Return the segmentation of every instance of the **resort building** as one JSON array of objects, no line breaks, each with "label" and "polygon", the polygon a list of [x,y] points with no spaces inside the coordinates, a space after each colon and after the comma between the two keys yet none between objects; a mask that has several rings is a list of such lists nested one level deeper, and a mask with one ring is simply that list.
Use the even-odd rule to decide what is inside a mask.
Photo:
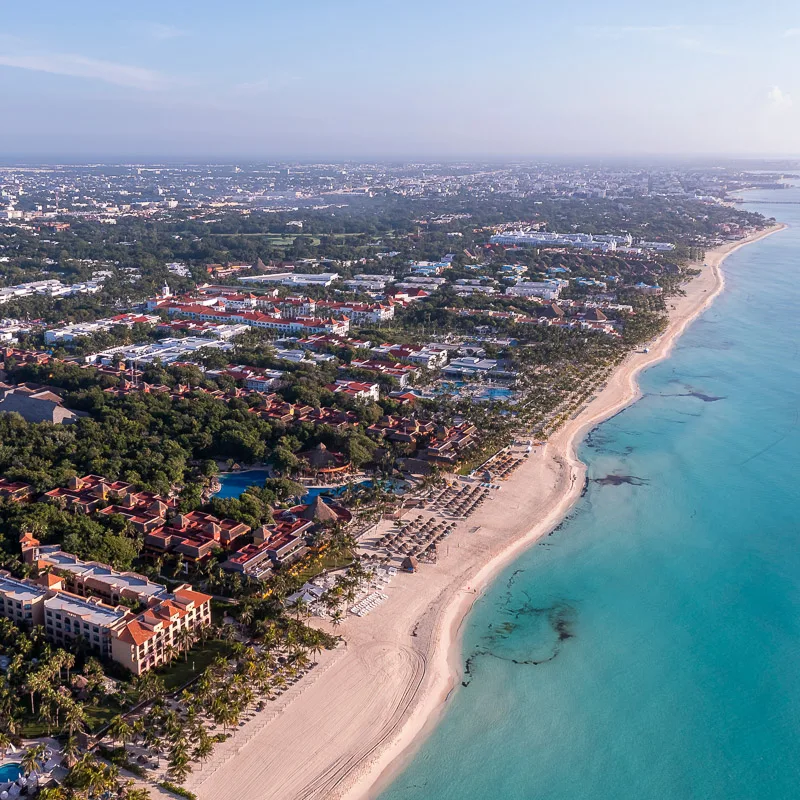
[{"label": "resort building", "polygon": [[405,388],[409,383],[418,373],[418,369],[414,365],[380,360],[376,359],[362,360],[353,359],[349,365],[345,365],[340,369],[345,372],[349,369],[357,369],[392,378],[396,381],[400,388]]},{"label": "resort building", "polygon": [[420,365],[428,369],[440,368],[447,364],[448,356],[447,350],[428,347],[417,349],[403,345],[395,344],[387,344],[371,347],[371,352],[380,357],[391,357],[403,362]]},{"label": "resort building", "polygon": [[113,632],[129,612],[121,606],[113,607],[105,605],[98,597],[82,598],[60,590],[57,581],[48,591],[49,596],[44,600],[44,626],[48,638],[58,646],[66,647],[79,638],[103,658],[111,658]]},{"label": "resort building", "polygon": [[376,423],[367,428],[367,433],[376,437],[384,438],[390,441],[415,445],[421,438],[431,435],[436,429],[435,423],[428,421],[423,421],[418,419],[387,415],[383,417]]},{"label": "resort building", "polygon": [[27,500],[31,497],[32,491],[32,487],[28,484],[20,482],[11,481],[5,478],[0,478],[0,500],[5,500],[13,502],[22,502]]},{"label": "resort building", "polygon": [[454,464],[468,448],[472,446],[477,440],[477,428],[470,423],[465,422],[451,427],[439,426],[436,430],[435,434],[423,454],[428,460],[445,464]]},{"label": "resort building", "polygon": [[268,543],[264,542],[258,544],[252,543],[245,546],[230,556],[228,560],[222,563],[222,569],[242,574],[252,579],[261,581],[269,579],[273,574],[273,563],[270,556]]},{"label": "resort building", "polygon": [[50,391],[26,392],[15,387],[6,391],[0,400],[0,413],[16,413],[23,417],[26,421],[34,423],[47,422],[54,424],[70,424],[75,422],[81,414],[65,407],[61,398]]},{"label": "resort building", "polygon": [[57,343],[70,343],[81,337],[86,337],[102,331],[108,331],[115,327],[120,326],[131,328],[136,324],[153,325],[159,322],[159,317],[152,315],[121,314],[113,317],[89,322],[75,323],[59,328],[48,329],[44,335],[45,344],[51,345]]},{"label": "resort building", "polygon": [[135,675],[139,675],[170,660],[174,652],[188,647],[199,630],[211,624],[211,596],[192,590],[190,586],[184,585],[175,589],[171,596],[150,607],[142,613],[116,626],[112,632],[111,647],[111,658],[128,669]]},{"label": "resort building", "polygon": [[130,364],[149,364],[157,361],[163,364],[168,364],[188,359],[202,349],[232,350],[233,345],[224,339],[212,337],[188,336],[181,338],[166,338],[154,343],[117,346],[86,356],[85,360],[87,364],[95,364],[110,365],[118,361]]},{"label": "resort building", "polygon": [[168,523],[146,534],[144,541],[146,549],[155,556],[167,553],[179,554],[189,561],[196,562],[208,559],[216,549],[230,550],[236,541],[250,532],[251,528],[247,525],[228,519],[220,519],[212,515],[197,511],[175,515]]},{"label": "resort building", "polygon": [[24,562],[36,568],[40,573],[44,572],[63,580],[63,589],[81,597],[95,596],[115,605],[124,600],[138,602],[146,604],[153,599],[167,596],[166,586],[153,582],[138,573],[118,571],[107,565],[97,562],[87,562],[70,553],[62,551],[58,545],[43,545],[30,533],[24,533],[20,538],[21,551]]},{"label": "resort building", "polygon": [[498,365],[497,361],[493,359],[483,359],[476,357],[461,357],[463,358],[454,359],[444,368],[443,372],[448,375],[457,376],[465,376],[484,375],[496,369]]},{"label": "resort building", "polygon": [[[24,626],[43,625],[48,639],[58,645],[67,646],[79,639],[102,657],[112,659],[137,675],[168,661],[177,649],[188,647],[197,631],[211,623],[210,596],[193,590],[188,584],[179,586],[171,593],[163,586],[133,572],[119,572],[104,564],[84,561],[53,546],[44,547],[30,534],[23,534],[21,541],[23,559],[38,572],[38,580],[18,580],[6,572],[0,572],[0,614]],[[122,601],[138,603],[142,610],[136,611],[118,603]]]},{"label": "resort building", "polygon": [[32,627],[43,624],[44,618],[44,601],[47,593],[45,589],[29,581],[19,580],[13,577],[7,571],[1,570],[0,575],[0,615],[11,620],[21,627]]},{"label": "resort building", "polygon": [[373,304],[326,301],[317,301],[317,308],[323,308],[329,313],[339,316],[347,316],[355,325],[378,324],[392,320],[394,316],[394,306],[391,302]]},{"label": "resort building", "polygon": [[276,370],[259,369],[243,366],[230,366],[224,369],[208,371],[206,374],[210,377],[215,378],[222,376],[226,376],[244,384],[245,388],[259,392],[271,391],[284,385],[284,373]]},{"label": "resort building", "polygon": [[379,397],[379,385],[376,383],[368,383],[350,380],[337,379],[334,384],[327,385],[326,388],[335,393],[343,393],[349,395],[355,399],[367,401],[378,401]]},{"label": "resort building", "polygon": [[537,297],[546,300],[554,300],[558,298],[561,290],[563,282],[559,279],[549,279],[541,281],[526,282],[522,281],[506,289],[506,295],[526,297]]},{"label": "resort building", "polygon": [[358,292],[381,291],[393,279],[393,275],[371,274],[354,275],[352,279],[344,281],[343,285],[352,291]]},{"label": "resort building", "polygon": [[292,272],[286,272],[284,273],[274,273],[267,275],[263,275],[239,278],[240,282],[249,284],[254,283],[277,283],[281,285],[292,286],[313,286],[327,288],[341,277],[336,273],[303,274]]},{"label": "resort building", "polygon": [[52,502],[63,508],[78,510],[88,514],[94,511],[108,501],[114,499],[120,499],[131,491],[132,485],[122,481],[112,481],[97,475],[88,475],[82,478],[74,477],[69,479],[67,487],[50,490],[42,495],[39,502]]},{"label": "resort building", "polygon": [[347,523],[353,519],[348,509],[333,503],[325,503],[319,495],[312,503],[298,505],[288,509],[276,510],[274,524],[261,526],[254,531],[253,542],[240,549],[222,564],[223,569],[240,573],[254,580],[265,580],[273,574],[273,570],[295,563],[308,552],[306,535],[316,524]]},{"label": "resort building", "polygon": [[546,247],[559,247],[612,252],[616,250],[618,244],[628,244],[632,241],[629,236],[617,237],[609,235],[597,236],[582,233],[566,234],[544,232],[533,230],[519,230],[515,231],[508,231],[490,237],[490,243],[515,247],[525,246]]}]

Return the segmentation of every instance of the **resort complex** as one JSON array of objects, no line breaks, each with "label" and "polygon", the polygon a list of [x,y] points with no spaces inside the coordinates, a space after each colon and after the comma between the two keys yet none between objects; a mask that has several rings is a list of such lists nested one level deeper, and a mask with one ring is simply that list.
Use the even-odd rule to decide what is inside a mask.
[{"label": "resort complex", "polygon": [[[429,716],[431,699],[448,694],[440,664],[453,622],[509,552],[553,529],[586,483],[572,448],[583,428],[627,400],[632,374],[655,356],[713,287],[719,259],[737,244],[774,230],[766,219],[734,208],[716,172],[688,172],[680,195],[667,171],[596,170],[393,166],[224,171],[186,167],[65,167],[53,174],[0,169],[0,188],[10,208],[0,223],[0,344],[0,742],[9,781],[0,768],[0,799],[41,790],[43,798],[248,797],[340,797],[393,753],[404,726]],[[727,187],[745,186],[754,176],[729,170]],[[154,181],[167,187],[163,200],[152,200]]]}]

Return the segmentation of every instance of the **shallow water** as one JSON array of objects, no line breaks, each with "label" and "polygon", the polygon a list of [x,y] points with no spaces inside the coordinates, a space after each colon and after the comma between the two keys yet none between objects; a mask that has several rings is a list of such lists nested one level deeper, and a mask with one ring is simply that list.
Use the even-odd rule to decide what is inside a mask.
[{"label": "shallow water", "polygon": [[[800,205],[752,206],[791,225],[790,229],[736,252],[725,261],[726,290],[678,342],[671,358],[642,375],[643,398],[590,433],[579,452],[589,466],[589,489],[566,521],[552,534],[521,557],[499,577],[465,622],[464,679],[439,726],[380,800],[503,798],[507,800],[794,800],[800,796],[800,527],[797,521],[800,468],[800,338],[797,321],[800,273]],[[752,194],[751,198],[800,201],[800,188],[789,192]]]}]

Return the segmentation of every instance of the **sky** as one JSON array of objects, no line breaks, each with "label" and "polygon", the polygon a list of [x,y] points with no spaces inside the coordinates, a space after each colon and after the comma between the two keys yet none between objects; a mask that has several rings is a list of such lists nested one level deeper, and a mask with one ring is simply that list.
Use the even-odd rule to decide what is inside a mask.
[{"label": "sky", "polygon": [[423,0],[206,0],[126,3],[38,0],[35,15],[24,3],[0,0],[0,158],[365,159],[535,158],[552,156],[745,155],[800,155],[800,4],[795,0],[682,0],[641,2],[629,0]]}]

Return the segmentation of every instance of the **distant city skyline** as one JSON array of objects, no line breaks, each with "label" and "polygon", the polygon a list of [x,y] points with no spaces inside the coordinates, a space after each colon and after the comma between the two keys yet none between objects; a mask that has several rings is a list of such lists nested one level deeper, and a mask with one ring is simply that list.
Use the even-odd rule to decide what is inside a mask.
[{"label": "distant city skyline", "polygon": [[786,0],[759,7],[738,0],[639,5],[627,0],[614,0],[601,6],[578,0],[558,5],[517,0],[374,3],[358,0],[335,4],[309,0],[301,4],[238,2],[155,3],[149,0],[124,8],[89,0],[72,7],[44,0],[35,19],[19,5],[0,11],[0,97],[5,125],[0,126],[0,159],[328,159],[522,159],[542,157],[755,156],[800,155],[800,8]]}]

